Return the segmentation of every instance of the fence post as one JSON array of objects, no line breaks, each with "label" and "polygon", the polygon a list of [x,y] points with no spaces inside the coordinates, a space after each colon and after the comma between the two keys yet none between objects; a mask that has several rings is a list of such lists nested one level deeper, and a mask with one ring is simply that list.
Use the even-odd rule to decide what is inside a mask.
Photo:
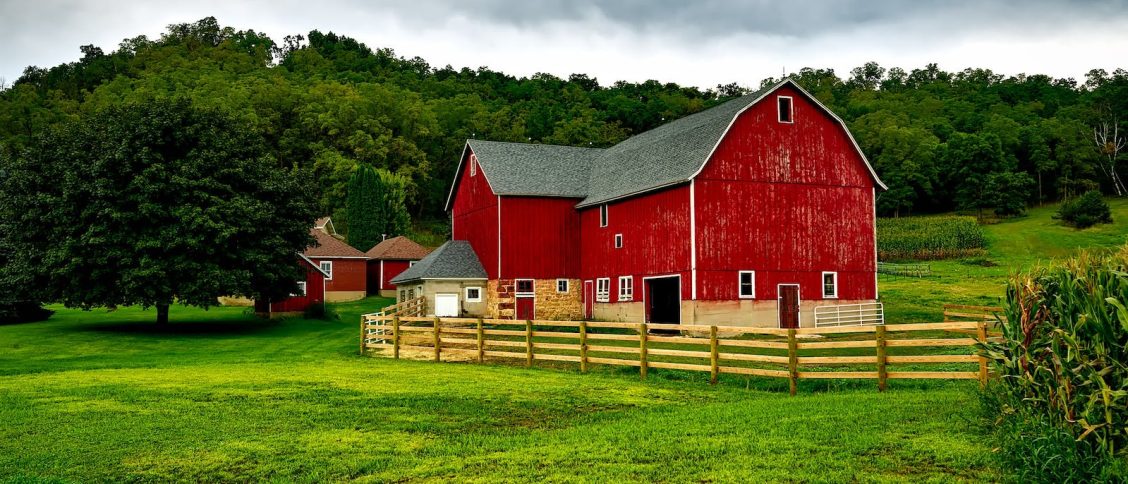
[{"label": "fence post", "polygon": [[797,380],[798,376],[797,365],[797,348],[796,330],[792,328],[793,329],[788,329],[787,338],[788,336],[788,352],[789,392],[793,397],[797,392]]},{"label": "fence post", "polygon": [[642,322],[639,326],[640,354],[639,358],[640,364],[640,377],[644,380],[647,376],[648,369],[647,328],[647,324]]},{"label": "fence post", "polygon": [[395,359],[399,359],[400,355],[400,320],[398,314],[393,317],[393,353]]},{"label": "fence post", "polygon": [[587,372],[588,368],[588,355],[587,332],[587,321],[581,321],[579,326],[580,336],[580,356],[581,372]]},{"label": "fence post", "polygon": [[[986,387],[988,375],[987,357],[981,352],[979,359],[979,381],[981,389]],[[978,339],[981,344],[985,344],[987,339],[986,321],[980,321],[977,326],[977,333]]]},{"label": "fence post", "polygon": [[886,364],[887,360],[886,345],[886,329],[883,325],[879,325],[876,328],[875,342],[876,340],[877,361],[878,383],[878,388],[879,392],[885,391],[887,379],[887,369]]},{"label": "fence post", "polygon": [[717,326],[710,326],[710,359],[711,369],[710,384],[716,384],[718,380],[719,370],[719,353],[717,331]]},{"label": "fence post", "polygon": [[441,353],[440,317],[434,317],[434,327],[433,331],[434,335],[434,358],[435,362],[441,361],[440,355]]},{"label": "fence post", "polygon": [[533,365],[534,358],[533,337],[532,332],[533,334],[532,321],[530,320],[526,320],[526,363],[529,368]]},{"label": "fence post", "polygon": [[359,353],[361,356],[365,355],[366,323],[367,323],[365,315],[361,315],[360,326],[360,342]]},{"label": "fence post", "polygon": [[483,319],[478,317],[476,324],[477,324],[477,359],[478,363],[483,363],[484,359],[484,340]]}]

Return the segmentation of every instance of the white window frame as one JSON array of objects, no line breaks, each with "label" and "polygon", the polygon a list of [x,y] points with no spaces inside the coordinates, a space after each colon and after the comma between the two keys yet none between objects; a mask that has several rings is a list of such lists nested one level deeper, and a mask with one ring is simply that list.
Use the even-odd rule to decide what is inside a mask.
[{"label": "white window frame", "polygon": [[[516,295],[520,296],[524,296],[535,295],[535,279],[514,279],[514,290]],[[523,292],[519,291],[520,283],[523,281],[528,281],[534,290]]]},{"label": "white window frame", "polygon": [[[566,293],[570,292],[570,284],[568,279],[556,279],[556,293]],[[563,282],[563,290],[561,290],[561,285]]]},{"label": "white window frame", "polygon": [[[794,122],[795,115],[793,98],[790,96],[777,96],[777,118],[780,123],[793,124]],[[789,120],[784,120],[782,116],[783,111],[780,108],[780,104],[782,100],[786,100],[789,109],[788,110],[790,118]]]},{"label": "white window frame", "polygon": [[469,159],[470,169],[470,176],[472,177],[476,176],[477,168],[476,170],[477,161],[476,156],[472,154]]},{"label": "white window frame", "polygon": [[418,261],[409,261],[409,268],[414,266]]},{"label": "white window frame", "polygon": [[[472,287],[466,287],[464,290],[464,300],[467,302],[482,302],[482,288],[479,286]],[[471,297],[470,292],[472,290],[476,290],[478,295],[475,297]]]},{"label": "white window frame", "polygon": [[[820,280],[820,286],[823,299],[838,299],[838,273],[830,271],[823,271]],[[833,286],[834,292],[831,294],[827,294],[826,289],[826,284],[825,280],[827,275],[831,275],[833,278]]]},{"label": "white window frame", "polygon": [[609,223],[609,210],[607,204],[601,204],[599,207],[600,227],[608,227]]},{"label": "white window frame", "polygon": [[297,281],[297,291],[289,295],[292,297],[303,297],[307,296],[307,281]]},{"label": "white window frame", "polygon": [[319,261],[319,268],[326,274],[325,280],[333,280],[333,261]]},{"label": "white window frame", "polygon": [[[738,271],[738,297],[741,299],[755,299],[756,283],[755,271],[745,270],[743,271]],[[743,278],[745,274],[751,275],[751,287],[752,291],[751,295],[743,293]]]},{"label": "white window frame", "polygon": [[633,301],[633,276],[620,276],[618,279],[618,301]]},{"label": "white window frame", "polygon": [[614,239],[614,248],[619,249],[623,248],[623,236],[620,232],[620,234],[615,234]]},{"label": "white window frame", "polygon": [[596,281],[595,302],[601,302],[605,303],[609,302],[610,290],[610,278],[597,278]]}]

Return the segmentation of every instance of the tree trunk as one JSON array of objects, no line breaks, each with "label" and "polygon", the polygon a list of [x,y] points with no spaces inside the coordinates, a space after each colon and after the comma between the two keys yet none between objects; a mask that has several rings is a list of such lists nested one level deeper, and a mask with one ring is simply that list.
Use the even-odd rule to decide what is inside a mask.
[{"label": "tree trunk", "polygon": [[168,324],[169,320],[169,304],[156,304],[157,314],[157,324],[163,325]]}]

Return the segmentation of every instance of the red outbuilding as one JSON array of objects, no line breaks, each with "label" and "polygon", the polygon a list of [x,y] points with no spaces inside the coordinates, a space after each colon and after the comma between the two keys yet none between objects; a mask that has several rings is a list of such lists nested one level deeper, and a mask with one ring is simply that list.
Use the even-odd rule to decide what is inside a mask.
[{"label": "red outbuilding", "polygon": [[298,263],[304,270],[304,280],[298,282],[298,290],[287,298],[277,301],[255,301],[255,310],[258,315],[264,317],[279,317],[300,316],[304,314],[307,309],[314,305],[325,303],[325,281],[327,274],[323,272],[316,263],[304,255],[298,254]]},{"label": "red outbuilding", "polygon": [[386,297],[394,296],[396,286],[390,282],[395,277],[429,254],[431,250],[420,245],[407,237],[399,236],[383,240],[365,253],[369,257],[367,272],[368,281],[367,286],[368,294],[379,294]]},{"label": "red outbuilding", "polygon": [[317,264],[326,275],[325,288],[325,298],[326,302],[350,301],[362,299],[367,295],[367,263],[368,257],[361,251],[352,247],[323,230],[314,228],[310,232],[318,242],[318,246],[307,248],[302,254]]},{"label": "red outbuilding", "polygon": [[452,239],[468,241],[488,275],[484,316],[508,318],[625,320],[693,324],[727,324],[790,327],[813,325],[815,307],[867,303],[877,300],[875,213],[876,190],[885,188],[842,121],[802,88],[788,80],[632,137],[612,147],[600,149],[468,140],[446,205],[452,216]]}]

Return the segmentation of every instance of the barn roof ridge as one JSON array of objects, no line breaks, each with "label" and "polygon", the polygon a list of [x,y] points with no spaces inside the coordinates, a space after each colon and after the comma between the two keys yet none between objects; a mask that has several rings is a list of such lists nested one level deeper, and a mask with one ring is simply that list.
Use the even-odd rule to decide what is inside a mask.
[{"label": "barn roof ridge", "polygon": [[[786,79],[753,92],[634,135],[609,148],[589,148],[560,145],[467,140],[459,165],[459,173],[469,150],[475,154],[484,175],[497,195],[511,195],[578,198],[578,208],[640,194],[690,181],[704,166],[740,114],[780,87],[790,84],[823,109],[846,131],[876,184],[882,189],[886,188],[840,118],[792,80]],[[456,176],[445,207],[450,209],[460,177]]]},{"label": "barn roof ridge", "polygon": [[469,242],[461,240],[448,241],[395,277],[390,282],[397,285],[407,282],[418,280],[437,279],[487,279],[488,275]]}]

